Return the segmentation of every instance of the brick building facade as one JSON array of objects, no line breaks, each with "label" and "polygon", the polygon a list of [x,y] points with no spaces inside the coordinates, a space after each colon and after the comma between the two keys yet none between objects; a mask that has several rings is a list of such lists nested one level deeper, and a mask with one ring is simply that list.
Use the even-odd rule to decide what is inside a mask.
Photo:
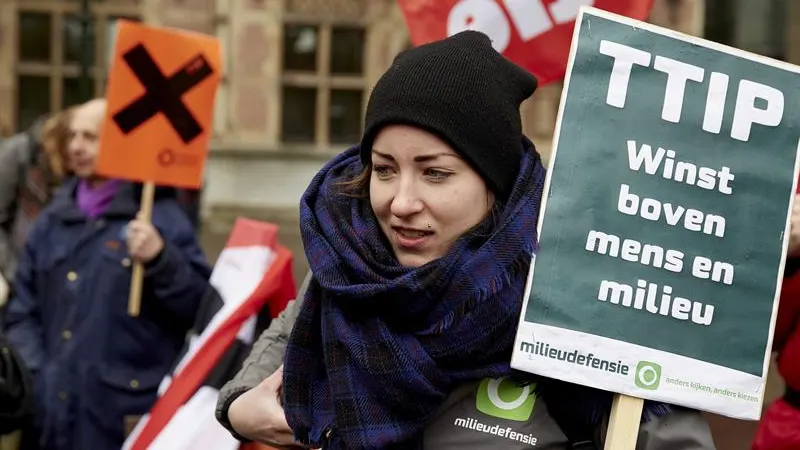
[{"label": "brick building facade", "polygon": [[[393,0],[89,0],[93,29],[92,94],[102,95],[114,20],[125,17],[217,35],[223,43],[226,76],[217,102],[212,158],[209,167],[208,206],[292,207],[309,176],[333,153],[356,141],[360,130],[360,118],[370,87],[399,51],[409,44],[402,17]],[[0,5],[0,133],[6,134],[22,127],[43,112],[56,110],[83,99],[78,85],[80,44],[79,0],[3,0]],[[800,46],[774,53],[762,45],[747,45],[759,32],[783,33],[788,42],[795,40],[790,27],[775,27],[770,20],[753,21],[750,14],[747,27],[736,26],[745,16],[735,12],[748,8],[772,12],[776,21],[798,16],[799,7],[782,0],[655,0],[651,22],[693,34],[703,34],[704,27],[713,31],[721,40],[787,59],[800,59]],[[543,155],[548,156],[560,91],[559,84],[540,89],[523,107],[526,134],[532,137]],[[717,14],[725,25],[705,27],[706,9]]]},{"label": "brick building facade", "polygon": [[[357,141],[369,89],[400,50],[409,45],[405,24],[394,0],[89,0],[92,36],[91,94],[102,95],[115,19],[127,18],[218,35],[223,47],[225,75],[216,104],[213,139],[203,211],[211,230],[225,234],[234,215],[243,213],[280,222],[296,220],[297,201],[310,178],[331,155]],[[80,83],[80,0],[0,0],[0,135],[20,129],[40,114],[84,100]],[[785,25],[800,19],[800,3],[786,0],[655,0],[651,22],[685,32],[701,35],[772,56],[800,62],[800,32]],[[555,84],[542,88],[523,106],[524,128],[546,160],[549,153],[561,87]]]}]

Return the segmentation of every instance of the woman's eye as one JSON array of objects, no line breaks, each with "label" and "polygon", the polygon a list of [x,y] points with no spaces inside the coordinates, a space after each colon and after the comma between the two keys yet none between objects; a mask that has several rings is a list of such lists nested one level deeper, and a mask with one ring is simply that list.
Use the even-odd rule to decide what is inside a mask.
[{"label": "woman's eye", "polygon": [[453,173],[435,169],[427,169],[424,174],[433,181],[442,181],[450,177]]},{"label": "woman's eye", "polygon": [[391,175],[391,167],[387,166],[383,166],[377,165],[373,167],[373,172],[379,177],[385,177]]}]

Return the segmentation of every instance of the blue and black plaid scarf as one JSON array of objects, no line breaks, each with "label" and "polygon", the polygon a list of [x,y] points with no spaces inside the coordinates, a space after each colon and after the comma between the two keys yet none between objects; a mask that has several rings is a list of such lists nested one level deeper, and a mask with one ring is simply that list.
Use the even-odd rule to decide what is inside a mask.
[{"label": "blue and black plaid scarf", "polygon": [[[368,200],[344,195],[340,184],[362,171],[358,148],[350,149],[329,162],[315,177],[301,200],[301,231],[307,258],[314,274],[286,349],[282,395],[287,419],[298,440],[315,448],[325,444],[325,450],[421,448],[421,433],[431,417],[458,385],[488,377],[520,375],[509,366],[530,260],[537,243],[536,229],[545,171],[531,143],[526,138],[523,162],[510,198],[475,229],[465,234],[444,257],[416,269],[399,266],[375,219]],[[608,394],[597,400],[610,400]]]},{"label": "blue and black plaid scarf", "polygon": [[326,449],[384,449],[399,444],[406,448],[413,447],[427,421],[454,388],[462,383],[510,374],[510,358],[530,260],[536,244],[536,227],[545,171],[532,145],[528,142],[515,188],[504,206],[455,243],[448,255],[418,268],[405,268],[398,263],[382,235],[368,200],[343,195],[340,183],[362,171],[358,148],[350,149],[329,162],[312,181],[301,202],[301,230],[306,255],[314,275],[289,341],[285,358],[283,394],[287,420],[301,442],[319,446],[328,429],[334,429]]}]

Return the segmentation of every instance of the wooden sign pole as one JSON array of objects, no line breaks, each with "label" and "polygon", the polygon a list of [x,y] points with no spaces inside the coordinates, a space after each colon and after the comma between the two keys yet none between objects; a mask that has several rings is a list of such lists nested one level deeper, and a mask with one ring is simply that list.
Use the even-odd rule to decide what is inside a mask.
[{"label": "wooden sign pole", "polygon": [[[134,262],[132,273],[131,285],[129,295],[128,312],[131,317],[137,317],[140,312],[142,289],[144,273],[144,265],[140,262]],[[140,208],[141,220],[151,222],[155,190],[155,183],[151,182],[145,182],[143,188],[141,198]]]},{"label": "wooden sign pole", "polygon": [[[101,135],[96,171],[103,177],[140,182],[144,180],[140,206],[140,220],[151,221],[156,186],[187,187],[201,187],[213,122],[214,106],[223,71],[220,40],[214,36],[120,19],[116,22],[113,54],[106,89],[107,111]],[[141,263],[133,262],[127,314],[133,317],[139,317],[145,269]],[[153,81],[153,77],[174,80],[183,80],[181,86],[170,86],[172,96],[165,105],[142,109],[142,105],[151,105],[154,97],[163,96],[162,87]],[[161,121],[149,120],[156,115],[164,116],[171,128],[153,124]],[[182,111],[180,117],[174,117],[173,111]],[[193,119],[191,124],[186,123],[185,117]]]},{"label": "wooden sign pole", "polygon": [[616,394],[612,405],[609,423],[605,443],[604,450],[635,450],[642,415],[644,400],[640,398],[620,394]]}]

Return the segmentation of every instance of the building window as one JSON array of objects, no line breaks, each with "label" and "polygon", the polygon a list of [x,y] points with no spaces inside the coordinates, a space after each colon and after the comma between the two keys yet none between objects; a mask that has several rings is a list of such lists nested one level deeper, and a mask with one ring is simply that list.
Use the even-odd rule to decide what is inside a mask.
[{"label": "building window", "polygon": [[213,131],[212,138],[222,138],[226,136],[230,128],[229,117],[229,100],[231,81],[230,77],[231,69],[231,56],[234,52],[233,41],[233,35],[231,21],[233,2],[239,0],[216,0],[215,7],[215,34],[220,43],[221,51],[221,66],[222,76],[218,87],[214,104],[213,122],[212,127]]},{"label": "building window", "polygon": [[[35,2],[19,2],[17,8],[17,47],[15,65],[16,81],[15,130],[24,130],[42,115],[55,112],[103,94],[105,86],[112,45],[114,25],[119,18],[138,20],[140,7],[136,0],[105,2],[101,0],[89,0],[88,16],[82,11],[80,2],[65,2],[61,0],[42,0]],[[88,17],[88,32],[84,41],[82,17]],[[84,60],[84,48],[88,51]]]},{"label": "building window", "polygon": [[707,39],[766,56],[778,59],[784,59],[786,54],[787,9],[789,0],[706,0],[706,16],[705,35]]},{"label": "building window", "polygon": [[285,24],[283,37],[282,116],[281,137],[285,144],[313,144],[324,149],[334,146],[355,144],[360,138],[362,117],[365,103],[366,80],[364,74],[365,30],[361,25],[345,25],[333,23],[290,22]]}]

